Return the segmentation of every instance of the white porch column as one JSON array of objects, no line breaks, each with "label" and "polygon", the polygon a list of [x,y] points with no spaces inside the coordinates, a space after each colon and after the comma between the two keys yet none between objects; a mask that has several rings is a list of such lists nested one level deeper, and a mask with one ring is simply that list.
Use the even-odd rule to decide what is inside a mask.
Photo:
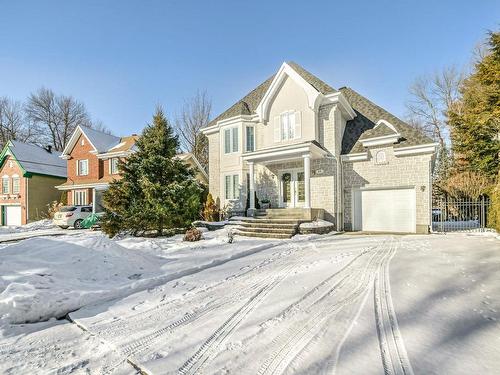
[{"label": "white porch column", "polygon": [[310,177],[311,173],[310,166],[310,154],[305,154],[303,155],[304,163],[304,186],[305,198],[304,207],[307,208],[311,208],[311,204],[310,185]]},{"label": "white porch column", "polygon": [[249,186],[249,195],[250,193],[249,200],[249,213],[252,217],[255,211],[255,196],[254,175],[254,162],[248,162],[249,168],[249,179],[250,177]]},{"label": "white porch column", "polygon": [[94,188],[92,188],[92,207],[93,213],[96,213],[96,206],[95,202],[96,198],[96,189]]}]

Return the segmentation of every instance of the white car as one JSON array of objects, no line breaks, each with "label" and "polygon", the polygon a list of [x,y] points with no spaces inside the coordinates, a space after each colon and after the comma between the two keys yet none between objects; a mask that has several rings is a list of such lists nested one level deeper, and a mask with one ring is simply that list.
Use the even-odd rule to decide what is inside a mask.
[{"label": "white car", "polygon": [[66,229],[72,225],[75,229],[82,229],[81,225],[84,219],[88,217],[92,212],[92,206],[62,206],[59,211],[55,213],[53,223],[64,229]]}]

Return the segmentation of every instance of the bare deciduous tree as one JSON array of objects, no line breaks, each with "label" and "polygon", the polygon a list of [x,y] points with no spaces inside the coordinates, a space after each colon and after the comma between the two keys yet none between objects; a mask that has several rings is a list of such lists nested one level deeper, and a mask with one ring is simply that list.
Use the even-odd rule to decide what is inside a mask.
[{"label": "bare deciduous tree", "polygon": [[27,124],[25,120],[21,103],[2,96],[0,99],[0,146],[2,146],[10,140],[17,140],[23,142],[29,142],[35,140],[36,130],[34,127]]},{"label": "bare deciduous tree", "polygon": [[206,168],[208,164],[208,141],[205,136],[201,134],[200,129],[208,125],[211,113],[211,101],[208,97],[206,91],[198,91],[195,96],[185,101],[181,114],[177,118],[175,122],[175,130],[178,135],[183,150],[193,153],[203,167]]},{"label": "bare deciduous tree", "polygon": [[[81,126],[94,127],[89,115],[84,105],[71,96],[57,95],[50,89],[42,88],[30,95],[25,106],[26,117],[29,122],[40,129],[40,137],[36,143],[52,144],[56,150],[62,151],[71,135],[77,126]],[[102,124],[98,123],[99,130],[106,130]]]},{"label": "bare deciduous tree", "polygon": [[410,86],[409,91],[411,95],[411,100],[407,102],[407,108],[409,112],[409,123],[415,125],[440,144],[440,148],[445,148],[449,135],[448,119],[447,115],[448,111],[458,99],[460,94],[459,89],[465,75],[455,67],[450,67],[430,76],[425,76],[417,78],[414,83]]}]

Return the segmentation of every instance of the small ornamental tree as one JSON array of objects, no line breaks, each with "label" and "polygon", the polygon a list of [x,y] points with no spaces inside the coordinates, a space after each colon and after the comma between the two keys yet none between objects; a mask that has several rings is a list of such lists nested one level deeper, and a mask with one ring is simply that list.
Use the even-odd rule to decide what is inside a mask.
[{"label": "small ornamental tree", "polygon": [[202,216],[204,220],[211,222],[219,220],[219,209],[210,192],[208,195],[205,203],[203,209]]},{"label": "small ornamental tree", "polygon": [[105,232],[111,236],[123,231],[130,232],[136,235],[149,231],[153,231],[158,235],[162,235],[164,229],[183,228],[189,227],[192,221],[197,218],[201,209],[201,200],[203,189],[194,177],[195,173],[183,162],[175,157],[179,146],[179,142],[161,108],[157,108],[152,124],[147,126],[136,142],[137,151],[119,164],[122,178],[111,183],[103,198],[105,212],[102,227]]}]

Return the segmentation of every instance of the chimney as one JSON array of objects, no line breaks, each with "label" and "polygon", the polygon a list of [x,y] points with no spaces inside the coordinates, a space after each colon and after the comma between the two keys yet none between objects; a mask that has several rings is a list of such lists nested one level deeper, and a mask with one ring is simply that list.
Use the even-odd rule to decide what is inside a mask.
[{"label": "chimney", "polygon": [[52,153],[52,145],[47,145],[45,148],[48,153]]}]

